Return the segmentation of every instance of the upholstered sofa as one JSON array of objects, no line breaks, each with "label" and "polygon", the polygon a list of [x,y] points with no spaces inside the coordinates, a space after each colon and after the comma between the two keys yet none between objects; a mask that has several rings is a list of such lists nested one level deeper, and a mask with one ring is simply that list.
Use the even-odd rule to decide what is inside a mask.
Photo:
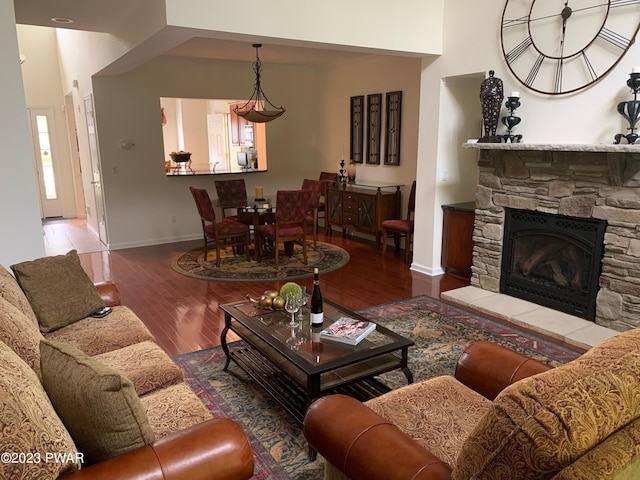
[{"label": "upholstered sofa", "polygon": [[458,361],[454,377],[445,376],[422,381],[388,393],[363,404],[349,397],[338,395],[325,397],[312,404],[305,417],[304,430],[308,442],[327,459],[326,479],[445,479],[468,480],[479,479],[628,480],[640,478],[640,328],[616,335],[573,361],[554,369],[493,343],[479,342],[467,347]]},{"label": "upholstered sofa", "polygon": [[[245,479],[253,476],[254,458],[247,436],[239,425],[230,419],[214,418],[185,382],[181,371],[155,342],[152,334],[131,310],[120,304],[117,288],[109,283],[87,286],[88,277],[76,278],[80,264],[74,251],[65,256],[51,257],[12,266],[14,275],[0,265],[0,451],[3,455],[0,465],[0,478],[80,479]],[[65,299],[34,291],[41,276],[47,281],[71,286],[69,292],[56,283],[50,287]],[[95,307],[109,305],[113,311],[101,319],[85,315]],[[46,311],[55,304],[53,317]],[[43,325],[43,319],[48,315],[49,324]],[[79,318],[64,320],[67,314]]]}]

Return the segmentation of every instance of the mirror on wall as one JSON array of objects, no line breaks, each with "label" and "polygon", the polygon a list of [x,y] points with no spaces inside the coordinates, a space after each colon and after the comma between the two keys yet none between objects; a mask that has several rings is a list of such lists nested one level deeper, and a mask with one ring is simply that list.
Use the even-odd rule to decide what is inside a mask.
[{"label": "mirror on wall", "polygon": [[167,176],[180,175],[203,175],[258,172],[267,170],[266,142],[266,124],[252,123],[234,114],[232,110],[236,104],[245,104],[247,100],[178,98],[160,97],[160,103],[163,137],[165,170]]}]

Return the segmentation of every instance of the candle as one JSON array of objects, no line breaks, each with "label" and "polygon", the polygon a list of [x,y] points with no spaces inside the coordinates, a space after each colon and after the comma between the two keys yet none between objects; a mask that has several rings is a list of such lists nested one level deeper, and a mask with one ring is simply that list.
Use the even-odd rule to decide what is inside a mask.
[{"label": "candle", "polygon": [[640,66],[634,66],[631,73],[640,73]]},{"label": "candle", "polygon": [[518,91],[514,91],[510,93],[509,97],[520,97],[520,93]]},{"label": "candle", "polygon": [[255,189],[255,195],[256,199],[259,199],[264,198],[263,195],[263,187],[261,186],[256,186]]}]

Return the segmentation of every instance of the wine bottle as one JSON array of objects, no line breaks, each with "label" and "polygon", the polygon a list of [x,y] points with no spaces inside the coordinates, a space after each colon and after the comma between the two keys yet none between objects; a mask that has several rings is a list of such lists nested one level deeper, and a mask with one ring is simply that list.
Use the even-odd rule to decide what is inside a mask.
[{"label": "wine bottle", "polygon": [[311,313],[311,326],[321,326],[323,323],[323,303],[322,296],[319,283],[319,274],[317,266],[314,270],[314,278],[310,309]]}]

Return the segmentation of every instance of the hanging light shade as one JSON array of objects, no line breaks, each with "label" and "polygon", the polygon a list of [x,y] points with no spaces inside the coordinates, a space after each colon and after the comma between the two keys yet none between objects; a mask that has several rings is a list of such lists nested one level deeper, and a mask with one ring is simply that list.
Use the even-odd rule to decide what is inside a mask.
[{"label": "hanging light shade", "polygon": [[259,44],[252,45],[256,50],[256,60],[253,65],[253,68],[256,76],[253,93],[249,100],[243,105],[238,106],[233,109],[234,113],[242,117],[251,122],[258,123],[265,123],[280,117],[287,110],[283,107],[277,107],[270,102],[264,93],[261,86],[261,62],[258,53],[258,49],[263,45]]}]

